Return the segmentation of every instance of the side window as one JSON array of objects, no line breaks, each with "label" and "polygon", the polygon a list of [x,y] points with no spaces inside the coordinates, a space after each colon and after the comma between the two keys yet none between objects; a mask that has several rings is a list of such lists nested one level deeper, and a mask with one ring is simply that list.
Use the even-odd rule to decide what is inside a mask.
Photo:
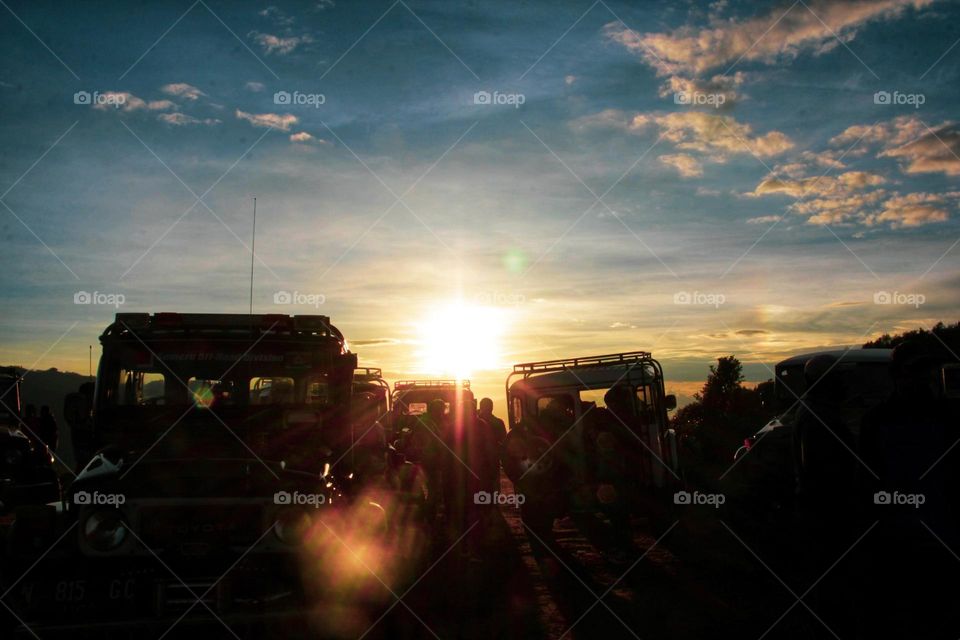
[{"label": "side window", "polygon": [[295,390],[294,379],[287,377],[255,377],[250,379],[249,386],[249,405],[258,405],[287,404],[294,402]]},{"label": "side window", "polygon": [[544,427],[564,430],[570,427],[575,422],[575,407],[573,397],[567,394],[541,396],[537,400],[537,416]]},{"label": "side window", "polygon": [[165,397],[165,384],[163,374],[158,373],[121,369],[119,375],[119,381],[118,392],[116,396],[116,404],[120,406],[137,406],[149,404],[163,404]]},{"label": "side window", "polygon": [[639,385],[636,390],[637,402],[637,411],[640,416],[644,416],[655,410],[655,395],[649,385]]},{"label": "side window", "polygon": [[513,396],[511,402],[511,407],[512,425],[519,425],[523,418],[523,402],[522,398],[518,396]]}]

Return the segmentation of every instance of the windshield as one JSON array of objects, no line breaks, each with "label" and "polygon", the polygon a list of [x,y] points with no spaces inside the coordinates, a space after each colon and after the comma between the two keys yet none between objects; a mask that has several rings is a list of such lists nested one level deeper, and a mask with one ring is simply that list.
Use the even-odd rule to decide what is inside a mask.
[{"label": "windshield", "polygon": [[106,358],[100,372],[100,398],[102,407],[152,407],[243,408],[299,406],[327,407],[332,403],[330,384],[327,373],[305,365],[309,361],[308,354],[248,352],[225,349],[217,352],[191,350],[189,345],[181,345],[176,349],[152,353],[145,350],[128,349]]}]

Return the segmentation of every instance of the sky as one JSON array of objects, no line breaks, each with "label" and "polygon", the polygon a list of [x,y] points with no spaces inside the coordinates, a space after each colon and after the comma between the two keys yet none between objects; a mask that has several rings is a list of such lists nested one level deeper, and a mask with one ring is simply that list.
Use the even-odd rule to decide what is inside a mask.
[{"label": "sky", "polygon": [[66,4],[0,1],[0,267],[0,362],[86,372],[87,350],[117,311],[247,312],[253,196],[257,198],[254,311],[330,315],[366,366],[382,366],[390,379],[457,373],[442,355],[450,351],[472,360],[466,368],[480,392],[502,403],[504,375],[513,362],[645,349],[663,362],[669,389],[689,398],[718,356],[736,353],[749,380],[764,380],[777,360],[799,352],[861,343],[880,334],[958,319],[960,162],[960,4],[930,0],[751,2],[376,2],[195,2]]}]

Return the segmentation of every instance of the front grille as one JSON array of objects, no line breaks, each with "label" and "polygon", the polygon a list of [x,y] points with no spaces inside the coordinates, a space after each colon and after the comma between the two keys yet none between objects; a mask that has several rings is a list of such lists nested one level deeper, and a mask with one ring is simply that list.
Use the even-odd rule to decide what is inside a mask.
[{"label": "front grille", "polygon": [[192,505],[188,506],[168,506],[146,507],[140,510],[139,518],[140,538],[153,550],[172,550],[188,556],[203,555],[230,547],[251,545],[260,537],[262,524],[260,507],[255,505]]}]

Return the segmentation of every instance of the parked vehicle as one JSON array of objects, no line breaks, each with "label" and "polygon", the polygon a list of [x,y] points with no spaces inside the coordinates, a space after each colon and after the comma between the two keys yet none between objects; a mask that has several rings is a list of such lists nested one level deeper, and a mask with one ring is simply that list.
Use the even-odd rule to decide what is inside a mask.
[{"label": "parked vehicle", "polygon": [[737,466],[732,476],[746,487],[748,500],[757,506],[765,508],[771,504],[783,506],[792,500],[795,489],[793,438],[794,425],[807,388],[803,373],[805,364],[814,357],[825,355],[836,359],[835,370],[844,392],[843,405],[843,419],[848,430],[855,438],[859,437],[861,419],[867,411],[883,402],[893,392],[893,380],[891,374],[892,349],[852,349],[824,351],[797,355],[779,362],[775,368],[775,397],[781,413],[756,433],[744,441],[743,445],[734,455]]},{"label": "parked vehicle", "polygon": [[517,491],[525,496],[521,514],[529,526],[549,531],[554,519],[572,510],[591,511],[610,508],[622,512],[637,511],[645,496],[669,489],[680,479],[675,435],[669,424],[667,412],[677,406],[675,396],[665,394],[662,367],[648,352],[638,351],[615,354],[516,364],[506,382],[509,429],[502,464]]},{"label": "parked vehicle", "polygon": [[15,367],[1,367],[0,372],[0,515],[21,505],[32,504],[43,504],[59,500],[60,494],[60,483],[55,468],[52,454],[25,422],[22,414],[20,388],[22,375]]},{"label": "parked vehicle", "polygon": [[82,629],[91,633],[111,628],[164,630],[175,625],[211,622],[244,629],[315,610],[329,595],[335,569],[328,557],[344,553],[330,527],[363,514],[372,530],[385,529],[381,510],[374,505],[351,505],[330,465],[351,446],[350,405],[356,356],[348,351],[342,334],[323,316],[120,313],[101,335],[102,352],[91,406],[88,394],[72,394],[66,402],[83,468],[66,492],[62,506],[18,511],[8,535],[3,569],[5,601],[34,634]]}]

